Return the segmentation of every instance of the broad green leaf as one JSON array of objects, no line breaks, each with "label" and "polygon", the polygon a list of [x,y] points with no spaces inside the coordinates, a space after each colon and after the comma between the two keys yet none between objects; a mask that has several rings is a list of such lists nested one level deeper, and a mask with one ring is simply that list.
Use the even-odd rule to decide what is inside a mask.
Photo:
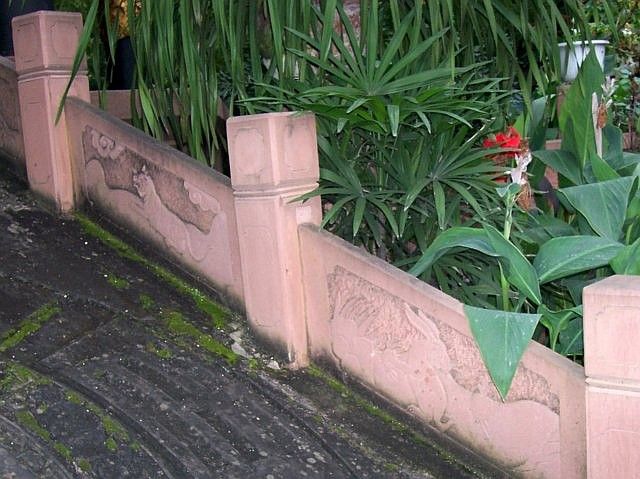
[{"label": "broad green leaf", "polygon": [[483,309],[465,305],[464,310],[469,321],[470,327],[475,339],[486,367],[494,383],[502,398],[505,399],[522,356],[531,338],[541,316],[540,314],[526,314]]},{"label": "broad green leaf", "polygon": [[422,256],[411,269],[409,273],[415,275],[420,275],[449,250],[457,247],[470,248],[490,256],[498,256],[490,242],[485,231],[477,228],[461,227],[454,227],[439,234]]},{"label": "broad green leaf", "polygon": [[570,276],[580,272],[591,270],[608,264],[624,246],[620,242],[595,236],[565,236],[551,239],[540,247],[533,264],[539,278],[540,285],[557,279]]},{"label": "broad green leaf", "polygon": [[596,234],[616,241],[620,239],[625,218],[630,194],[635,178],[625,177],[619,179],[565,188],[558,190],[569,202],[573,207],[582,214]]},{"label": "broad green leaf", "polygon": [[523,230],[524,231],[514,233],[519,238],[531,243],[541,245],[553,238],[564,236],[572,236],[577,234],[575,228],[560,219],[550,215],[538,215],[531,218],[535,221],[532,226]]},{"label": "broad green leaf", "polygon": [[568,90],[558,119],[562,137],[562,149],[571,151],[576,157],[582,169],[590,163],[590,159],[597,154],[596,150],[592,109],[592,93],[600,95],[601,91],[601,86],[604,82],[604,75],[593,50],[585,59],[576,79]]},{"label": "broad green leaf", "polygon": [[640,154],[631,152],[623,152],[622,159],[620,165],[618,165],[617,169],[623,172],[627,172],[629,174],[623,174],[623,176],[638,176],[639,171],[638,167],[640,164]]},{"label": "broad green leaf", "polygon": [[484,225],[483,227],[492,246],[497,255],[501,258],[501,262],[506,271],[506,276],[509,282],[530,299],[539,305],[542,300],[539,287],[538,276],[535,269],[518,248],[509,241],[496,229],[492,226],[488,225]]},{"label": "broad green leaf", "polygon": [[566,356],[571,355],[582,355],[584,351],[583,336],[583,319],[580,317],[571,321],[564,330],[560,333],[559,338],[560,344],[556,351]]},{"label": "broad green leaf", "polygon": [[588,272],[580,273],[574,276],[565,278],[559,280],[559,284],[561,287],[566,289],[570,296],[572,302],[577,305],[581,305],[583,300],[582,293],[584,288],[599,281],[601,279],[593,276],[595,275]]},{"label": "broad green leaf", "polygon": [[549,331],[551,349],[555,351],[557,347],[558,339],[560,334],[568,325],[570,320],[578,316],[582,316],[582,306],[578,306],[557,311],[552,311],[543,304],[538,309],[538,313],[542,315],[540,321]]},{"label": "broad green leaf", "polygon": [[576,157],[571,152],[560,150],[538,150],[531,153],[534,157],[553,169],[566,178],[575,185],[581,185],[583,182],[580,166]]},{"label": "broad green leaf", "polygon": [[624,161],[623,148],[623,138],[622,131],[618,128],[608,123],[602,130],[603,136],[603,160],[607,162],[614,170],[619,171],[623,166]]},{"label": "broad green leaf", "polygon": [[627,275],[640,275],[640,238],[632,244],[621,248],[617,255],[611,260],[610,265],[616,274]]},{"label": "broad green leaf", "polygon": [[597,155],[593,155],[590,159],[591,163],[591,170],[597,181],[602,182],[619,178],[620,176],[612,167]]}]

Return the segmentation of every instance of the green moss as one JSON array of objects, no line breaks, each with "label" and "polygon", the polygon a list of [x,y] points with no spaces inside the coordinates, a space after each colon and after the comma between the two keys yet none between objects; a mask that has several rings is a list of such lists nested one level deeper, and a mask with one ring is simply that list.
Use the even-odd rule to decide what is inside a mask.
[{"label": "green moss", "polygon": [[169,359],[174,356],[170,349],[164,348],[160,348],[151,342],[148,342],[145,347],[146,351],[154,354],[162,359]]},{"label": "green moss", "polygon": [[50,303],[41,307],[25,319],[15,328],[13,328],[3,334],[0,344],[0,352],[3,352],[14,347],[22,341],[28,336],[36,332],[48,321],[61,310],[55,303]]},{"label": "green moss", "polygon": [[50,432],[44,428],[30,411],[23,410],[21,411],[17,411],[15,415],[18,422],[23,426],[51,445],[56,452],[66,460],[73,463],[73,455],[71,449],[61,442],[52,440]]},{"label": "green moss", "polygon": [[129,447],[135,452],[140,452],[142,449],[141,444],[136,441],[135,441],[131,443]]},{"label": "green moss", "polygon": [[77,464],[80,469],[84,472],[86,473],[90,472],[92,468],[90,463],[87,459],[81,458],[77,460]]},{"label": "green moss", "polygon": [[40,425],[40,424],[31,412],[26,410],[22,410],[15,413],[16,419],[20,424],[28,429],[47,442],[51,442],[51,437],[50,432]]},{"label": "green moss", "polygon": [[262,368],[259,361],[255,358],[249,358],[248,363],[248,368],[252,371],[256,371]]},{"label": "green moss", "polygon": [[[321,380],[332,389],[348,400],[353,404],[367,412],[371,416],[375,417],[391,427],[395,431],[411,439],[415,444],[428,447],[436,451],[443,460],[452,463],[458,463],[458,459],[435,442],[430,440],[423,435],[415,431],[380,408],[358,394],[351,390],[343,383],[316,366],[310,365],[306,371],[311,375]],[[475,474],[479,471],[473,470],[464,464],[459,464],[464,468]]]},{"label": "green moss", "polygon": [[211,318],[215,328],[223,330],[226,325],[226,320],[230,313],[220,306],[220,305],[205,297],[201,293],[196,290],[194,293],[194,300],[196,303],[197,307]]},{"label": "green moss", "polygon": [[149,296],[145,294],[140,294],[139,297],[139,302],[142,308],[146,311],[152,311],[155,306],[155,301]]},{"label": "green moss", "polygon": [[179,312],[171,311],[166,314],[166,327],[174,334],[188,337],[194,341],[201,347],[209,352],[226,359],[228,363],[233,365],[238,360],[238,356],[231,350],[215,339],[211,336],[201,331],[192,324],[186,321]]},{"label": "green moss", "polygon": [[121,240],[96,224],[87,217],[80,213],[76,213],[75,217],[87,234],[99,239],[105,244],[113,249],[121,256],[125,258],[136,262],[146,267],[158,277],[174,288],[178,292],[190,298],[199,309],[211,318],[215,327],[220,329],[224,328],[231,313],[230,311],[217,303],[197,288],[190,285],[166,269],[152,262],[145,258]]},{"label": "green moss", "polygon": [[126,279],[117,277],[117,276],[111,273],[107,273],[106,277],[109,284],[115,288],[121,290],[126,289],[129,287],[129,283]]},{"label": "green moss", "polygon": [[79,394],[74,391],[67,390],[65,394],[65,396],[66,400],[75,404],[80,405],[84,405],[85,401],[85,399]]},{"label": "green moss", "polygon": [[86,233],[101,240],[105,244],[116,251],[121,256],[136,262],[146,264],[147,260],[140,255],[119,239],[93,222],[87,217],[80,213],[76,213],[75,217]]},{"label": "green moss", "polygon": [[0,390],[9,390],[28,385],[40,385],[51,384],[51,380],[20,364],[13,362],[8,362],[5,368],[5,374],[2,380],[0,380]]},{"label": "green moss", "polygon": [[105,442],[105,446],[110,452],[114,453],[118,450],[118,445],[116,441],[115,441],[113,437],[108,437]]},{"label": "green moss", "polygon": [[124,428],[119,422],[108,416],[105,414],[102,418],[102,423],[104,430],[107,435],[119,440],[122,442],[129,442],[129,436],[127,432]]},{"label": "green moss", "polygon": [[71,449],[62,443],[58,441],[53,442],[53,448],[63,457],[68,461],[71,462],[73,461],[73,455]]},{"label": "green moss", "polygon": [[114,419],[102,408],[75,391],[65,390],[65,399],[70,402],[81,406],[100,419],[104,432],[107,437],[107,441],[110,439],[124,443],[129,442],[129,436],[126,430],[118,421]]},{"label": "green moss", "polygon": [[389,463],[385,463],[384,465],[384,469],[389,472],[397,472],[399,471],[399,467],[397,464]]}]

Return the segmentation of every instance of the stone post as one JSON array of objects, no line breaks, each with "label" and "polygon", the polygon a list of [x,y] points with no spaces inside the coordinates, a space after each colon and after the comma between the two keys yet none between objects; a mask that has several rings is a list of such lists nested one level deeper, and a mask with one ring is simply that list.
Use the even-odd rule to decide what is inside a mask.
[{"label": "stone post", "polygon": [[[45,11],[41,11],[14,18],[12,22],[16,68],[18,75],[18,88],[24,140],[27,174],[31,189],[46,199],[53,201],[58,211],[67,212],[75,207],[77,190],[72,167],[64,115],[55,123],[56,114],[62,95],[69,80],[73,61],[82,29],[82,18],[80,14]],[[90,101],[85,62],[82,66],[68,94]]]},{"label": "stone post", "polygon": [[319,174],[315,121],[313,114],[285,113],[269,113],[258,115],[235,117],[228,120],[227,131],[232,183],[234,190],[246,308],[250,324],[259,335],[286,353],[290,366],[301,367],[308,364],[308,352],[301,264],[297,226],[303,223],[319,224],[321,220],[320,198],[316,197],[303,203],[295,200],[299,196],[316,188]]},{"label": "stone post", "polygon": [[613,276],[584,289],[584,343],[585,357],[587,425],[587,473],[589,478],[628,478],[637,477],[640,470],[640,381],[640,276]]}]

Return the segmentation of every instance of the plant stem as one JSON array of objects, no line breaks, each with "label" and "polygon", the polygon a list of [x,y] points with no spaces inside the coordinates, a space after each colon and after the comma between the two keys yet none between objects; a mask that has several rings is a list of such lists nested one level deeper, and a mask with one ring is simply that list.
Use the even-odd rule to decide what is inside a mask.
[{"label": "plant stem", "polygon": [[[509,242],[513,220],[513,216],[512,213],[515,202],[515,195],[508,193],[505,199],[505,203],[506,209],[503,230],[503,237]],[[511,310],[509,296],[510,291],[509,284],[503,270],[502,264],[500,267],[501,294],[502,298],[502,307],[503,311],[507,312]]]},{"label": "plant stem", "polygon": [[504,274],[503,269],[501,264],[500,267],[500,275],[501,285],[502,307],[503,311],[507,312],[510,311],[509,293],[510,291],[508,282]]}]

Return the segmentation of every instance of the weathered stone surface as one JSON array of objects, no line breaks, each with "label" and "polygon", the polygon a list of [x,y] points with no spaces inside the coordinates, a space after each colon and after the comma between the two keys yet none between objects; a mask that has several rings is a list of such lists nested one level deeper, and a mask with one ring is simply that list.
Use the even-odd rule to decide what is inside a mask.
[{"label": "weathered stone surface", "polygon": [[[291,477],[378,478],[478,477],[475,467],[489,466],[468,456],[459,464],[442,452],[451,446],[423,433],[399,429],[370,415],[360,404],[316,377],[276,368],[278,362],[258,350],[245,330],[243,319],[227,311],[227,330],[216,328],[210,315],[203,312],[185,291],[179,292],[155,274],[157,264],[133,262],[127,249],[120,255],[83,230],[75,220],[57,218],[39,209],[28,196],[0,174],[0,429],[0,477],[86,478],[91,477],[287,478]],[[229,348],[239,343],[249,356],[236,360]],[[17,332],[29,330],[20,341],[11,342]],[[27,330],[28,321],[38,323],[38,328]],[[491,478],[499,473],[489,468]]]},{"label": "weathered stone surface", "polygon": [[586,461],[584,390],[584,373],[581,367],[533,342],[529,346],[517,371],[509,394],[504,402],[498,396],[470,331],[460,302],[329,234],[306,224],[300,230],[309,339],[312,357],[323,358],[360,379],[369,387],[392,400],[410,414],[492,458],[514,473],[526,477],[584,477]]}]

